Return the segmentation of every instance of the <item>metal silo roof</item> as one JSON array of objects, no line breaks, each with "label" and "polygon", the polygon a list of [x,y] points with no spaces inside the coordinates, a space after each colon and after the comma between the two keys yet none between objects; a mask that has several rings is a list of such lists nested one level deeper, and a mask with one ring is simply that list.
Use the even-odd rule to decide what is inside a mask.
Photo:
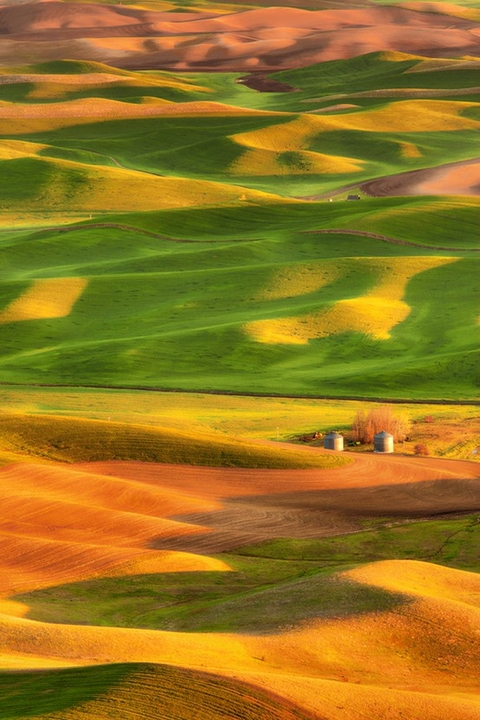
[{"label": "metal silo roof", "polygon": [[392,435],[385,431],[381,431],[375,435],[375,438],[381,439],[380,438],[386,439],[389,438],[393,438],[393,435]]}]

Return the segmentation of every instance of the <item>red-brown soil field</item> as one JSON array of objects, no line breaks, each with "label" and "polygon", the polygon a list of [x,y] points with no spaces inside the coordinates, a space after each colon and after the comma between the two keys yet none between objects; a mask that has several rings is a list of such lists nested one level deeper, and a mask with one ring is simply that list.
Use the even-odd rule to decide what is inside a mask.
[{"label": "red-brown soil field", "polygon": [[392,50],[437,57],[480,54],[480,35],[477,22],[441,12],[427,13],[403,7],[353,7],[318,11],[283,7],[257,8],[219,16],[212,13],[162,13],[118,5],[103,6],[77,3],[39,2],[4,6],[0,11],[2,33],[1,64],[25,62],[33,54],[41,61],[68,58],[101,61],[124,68],[137,69],[157,68],[183,70],[275,70],[359,55],[379,50]]},{"label": "red-brown soil field", "polygon": [[203,497],[224,502],[224,507],[217,511],[176,513],[176,519],[213,529],[208,534],[166,538],[162,537],[155,541],[157,547],[191,550],[195,552],[217,552],[275,537],[321,537],[359,530],[359,518],[375,516],[417,517],[480,509],[479,471],[473,463],[397,457],[388,458],[371,455],[356,456],[353,465],[333,470],[279,470],[191,469],[171,466],[163,467],[158,479],[158,467],[133,463],[93,463],[91,467],[102,473],[131,478],[141,478],[147,482],[164,483],[180,492],[190,492],[199,481]]},{"label": "red-brown soil field", "polygon": [[476,196],[480,195],[480,158],[464,161],[431,168],[407,172],[367,182],[362,185],[362,189],[369,195],[377,197],[401,195],[469,195]]},{"label": "red-brown soil field", "polygon": [[[164,563],[165,549],[201,553],[216,553],[276,537],[325,537],[360,530],[362,519],[387,516],[409,519],[480,510],[480,470],[477,464],[465,461],[358,454],[351,465],[331,470],[255,470],[165,465],[150,463],[113,461],[63,466],[21,464],[0,469],[0,499],[2,515],[3,593],[100,574],[117,566],[122,573],[131,560],[134,573],[140,561],[153,572]],[[193,566],[204,567],[202,558],[196,556]]]}]

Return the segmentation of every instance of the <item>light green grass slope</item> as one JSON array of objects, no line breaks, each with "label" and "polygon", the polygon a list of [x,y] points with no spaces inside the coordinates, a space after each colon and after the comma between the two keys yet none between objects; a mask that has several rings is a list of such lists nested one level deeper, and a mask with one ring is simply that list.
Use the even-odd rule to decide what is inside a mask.
[{"label": "light green grass slope", "polygon": [[[477,281],[479,260],[473,249],[477,242],[474,202],[452,202],[444,207],[445,222],[432,234],[433,219],[440,206],[435,199],[412,198],[367,200],[358,203],[338,203],[232,207],[170,211],[152,214],[109,216],[99,228],[85,222],[66,232],[6,233],[2,242],[2,281],[0,286],[1,366],[3,379],[8,382],[135,386],[317,395],[467,399],[476,397],[478,333]],[[350,326],[349,314],[338,317],[339,310],[374,296],[381,302],[369,320]],[[421,247],[392,244],[382,240],[348,233],[349,227],[359,232],[390,233]],[[278,323],[287,322],[286,339],[265,337],[263,323]],[[38,301],[58,286],[57,305],[38,311]],[[399,313],[385,320],[383,304],[390,297]],[[341,234],[315,234],[303,230],[347,228]],[[315,330],[297,336],[302,323]],[[85,283],[78,296],[79,278]],[[459,244],[463,252],[451,250]]]},{"label": "light green grass slope", "polygon": [[[0,210],[17,221],[14,229],[4,222],[0,240],[0,367],[4,382],[135,386],[332,396],[473,399],[478,393],[478,201],[474,198],[402,197],[343,202],[348,192],[364,180],[396,172],[474,157],[478,154],[479,104],[473,95],[438,99],[420,96],[424,89],[472,88],[477,81],[475,68],[452,61],[433,67],[420,57],[375,52],[366,56],[274,74],[276,78],[301,89],[290,93],[258,93],[235,82],[234,74],[186,76],[119,71],[94,63],[63,62],[15,69],[35,75],[35,94],[25,88],[24,101],[54,103],[60,84],[50,87],[51,98],[41,97],[55,73],[78,83],[75,90],[64,84],[63,100],[87,97],[96,90],[80,84],[91,75],[111,74],[121,82],[103,87],[113,99],[137,103],[148,89],[185,93],[176,101],[206,99],[289,111],[284,114],[165,117],[94,121],[40,132],[35,124],[0,123]],[[36,212],[45,226],[50,215],[70,212],[93,216],[87,223],[35,232],[23,228]],[[307,114],[322,96],[319,107],[337,102],[333,96],[363,93],[352,110]],[[369,93],[418,89],[419,98],[364,96]],[[332,202],[301,202],[297,196],[319,196],[346,187]],[[0,86],[7,102],[18,84]]]}]

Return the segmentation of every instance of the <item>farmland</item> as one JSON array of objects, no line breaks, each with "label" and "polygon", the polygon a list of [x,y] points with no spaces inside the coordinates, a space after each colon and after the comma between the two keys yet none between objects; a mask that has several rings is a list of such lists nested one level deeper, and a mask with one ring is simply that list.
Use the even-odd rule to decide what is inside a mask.
[{"label": "farmland", "polygon": [[[0,114],[0,152],[4,169],[0,205],[2,261],[2,375],[7,382],[121,386],[276,393],[287,386],[289,394],[467,400],[476,397],[478,326],[476,295],[478,239],[475,147],[479,124],[475,60],[434,62],[416,55],[378,52],[272,74],[296,92],[259,92],[240,83],[234,73],[133,72],[91,62],[59,61],[4,70]],[[56,282],[63,307],[40,308]],[[360,203],[344,202],[352,191],[362,198]],[[321,89],[325,101],[311,111]],[[444,95],[454,82],[455,95]]]},{"label": "farmland", "polygon": [[[478,720],[480,489],[479,353],[480,55],[478,0],[451,3],[283,0],[276,4],[173,0],[125,2],[0,2],[0,720],[148,720],[377,720]],[[395,415],[405,428],[392,455],[378,454],[355,438],[351,424],[372,410]],[[323,436],[334,429],[346,437],[346,452],[323,450]]]},{"label": "farmland", "polygon": [[[0,361],[4,380],[12,382],[82,385],[141,386],[169,389],[280,393],[288,381],[289,394],[469,400],[476,396],[478,317],[475,290],[478,274],[472,201],[447,203],[445,228],[434,238],[425,235],[439,201],[415,200],[364,200],[361,208],[336,209],[339,204],[294,202],[271,205],[153,212],[146,215],[106,215],[99,224],[87,221],[65,228],[17,231],[3,236],[4,273],[9,277],[2,283],[4,343]],[[54,278],[61,288],[62,307],[40,310],[42,293],[49,292]],[[349,232],[390,233],[389,217],[397,239],[415,244],[401,245]],[[460,241],[452,237],[448,229],[458,222],[466,229]],[[231,226],[231,238],[225,238],[222,228]],[[28,308],[33,301],[36,311],[29,317]],[[461,272],[463,284],[452,281]]]}]

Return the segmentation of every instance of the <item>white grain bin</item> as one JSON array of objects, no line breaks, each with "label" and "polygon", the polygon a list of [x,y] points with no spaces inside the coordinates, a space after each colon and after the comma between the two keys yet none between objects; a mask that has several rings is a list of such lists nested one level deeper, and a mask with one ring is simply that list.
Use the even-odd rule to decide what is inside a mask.
[{"label": "white grain bin", "polygon": [[374,453],[394,453],[394,440],[392,435],[385,431],[381,431],[374,436]]},{"label": "white grain bin", "polygon": [[344,439],[342,435],[336,432],[331,432],[324,437],[324,448],[332,450],[343,451],[344,447]]}]

